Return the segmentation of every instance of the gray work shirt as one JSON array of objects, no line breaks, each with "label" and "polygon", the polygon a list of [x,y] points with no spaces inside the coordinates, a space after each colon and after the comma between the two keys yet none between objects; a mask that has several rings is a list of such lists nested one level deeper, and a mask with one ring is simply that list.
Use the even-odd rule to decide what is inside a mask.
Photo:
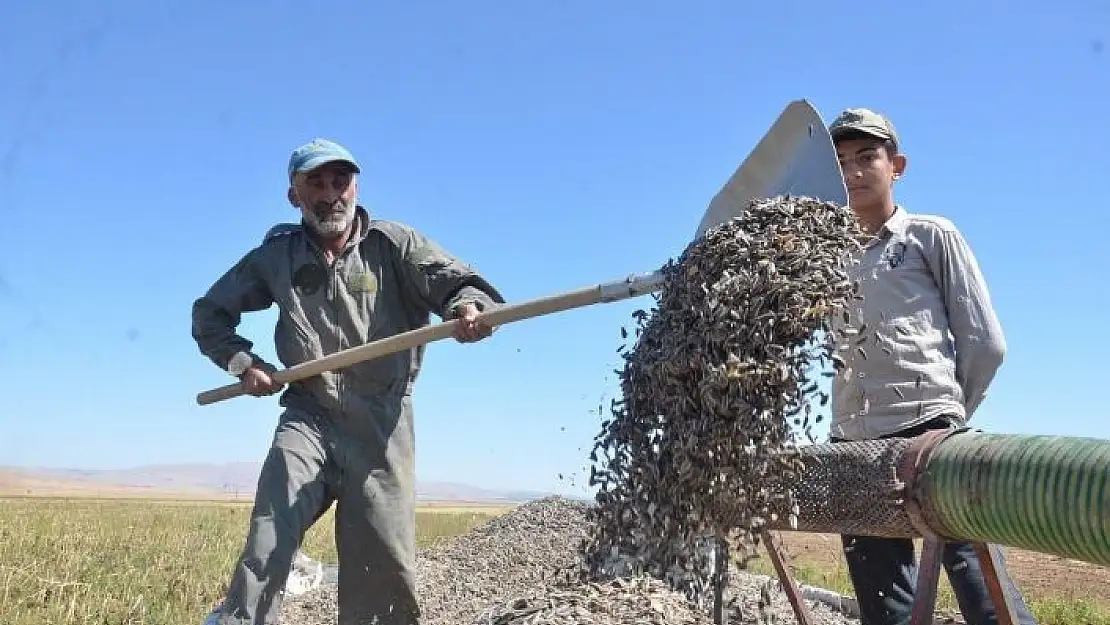
[{"label": "gray work shirt", "polygon": [[[415,229],[397,222],[371,219],[364,207],[357,208],[357,229],[338,258],[330,262],[302,225],[289,224],[272,228],[261,245],[250,251],[193,304],[192,333],[202,353],[224,370],[235,352],[250,352],[254,344],[236,331],[243,313],[267,309],[276,303],[280,313],[274,335],[276,353],[284,366],[289,367],[428,325],[432,313],[449,320],[460,303],[472,302],[483,312],[504,303],[504,298],[483,276]],[[281,404],[315,413],[373,415],[388,421],[397,408],[396,398],[411,392],[423,361],[424,345],[291,383],[282,395]]]},{"label": "gray work shirt", "polygon": [[853,301],[847,324],[840,316],[832,324],[848,334],[836,352],[844,361],[846,368],[833,379],[831,435],[836,438],[859,440],[886,436],[945,414],[965,423],[978,407],[1003,360],[1006,345],[984,279],[969,245],[953,223],[942,217],[911,214],[900,206],[865,247],[851,277],[860,281],[862,300]]}]

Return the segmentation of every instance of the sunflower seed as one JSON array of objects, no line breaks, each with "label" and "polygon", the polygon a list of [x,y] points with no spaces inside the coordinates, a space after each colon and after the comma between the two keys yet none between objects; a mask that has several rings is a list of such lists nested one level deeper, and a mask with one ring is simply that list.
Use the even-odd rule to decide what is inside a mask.
[{"label": "sunflower seed", "polygon": [[849,306],[861,289],[849,276],[849,265],[866,241],[850,211],[832,203],[790,196],[753,201],[742,215],[709,231],[664,268],[665,283],[650,314],[638,316],[639,332],[632,348],[622,352],[625,363],[621,375],[623,402],[595,440],[595,450],[605,449],[608,461],[598,463],[591,486],[599,487],[590,540],[584,547],[592,578],[602,578],[616,570],[643,572],[667,582],[698,605],[708,605],[713,573],[700,554],[715,540],[726,540],[741,562],[753,556],[773,504],[792,499],[785,483],[797,471],[785,451],[795,448],[799,435],[789,427],[817,398],[823,406],[829,398],[809,376],[817,361],[841,369],[844,361],[834,352],[835,339],[848,332]]}]

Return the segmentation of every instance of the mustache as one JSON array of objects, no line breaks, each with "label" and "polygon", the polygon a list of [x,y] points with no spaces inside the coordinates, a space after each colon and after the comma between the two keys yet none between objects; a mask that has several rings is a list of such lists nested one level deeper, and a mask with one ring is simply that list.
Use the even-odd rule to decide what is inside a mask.
[{"label": "mustache", "polygon": [[331,202],[325,201],[319,201],[313,204],[312,207],[313,212],[318,214],[338,212],[344,212],[350,210],[352,205],[342,199],[338,199]]}]

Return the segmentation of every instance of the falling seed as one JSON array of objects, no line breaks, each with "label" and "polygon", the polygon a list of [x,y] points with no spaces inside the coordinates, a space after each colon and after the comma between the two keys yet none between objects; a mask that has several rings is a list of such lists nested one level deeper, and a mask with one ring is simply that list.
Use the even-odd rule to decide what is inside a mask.
[{"label": "falling seed", "polygon": [[[591,531],[582,548],[588,580],[603,579],[616,561],[671,575],[678,590],[701,602],[712,580],[707,565],[686,562],[706,537],[718,531],[732,535],[735,560],[744,561],[754,554],[765,519],[781,517],[793,524],[799,522],[789,510],[794,497],[778,478],[806,470],[778,452],[796,445],[807,431],[813,392],[822,407],[830,401],[808,372],[815,363],[830,363],[836,372],[848,369],[837,348],[853,348],[851,340],[842,346],[833,321],[850,322],[853,300],[861,299],[862,285],[850,277],[849,260],[859,254],[866,239],[850,211],[836,204],[794,196],[753,200],[739,216],[706,232],[663,268],[664,283],[651,310],[635,312],[636,338],[622,354],[623,366],[615,371],[621,381],[622,403],[612,405],[612,417],[595,438],[592,475],[599,486]],[[858,333],[866,340],[867,324]]]}]

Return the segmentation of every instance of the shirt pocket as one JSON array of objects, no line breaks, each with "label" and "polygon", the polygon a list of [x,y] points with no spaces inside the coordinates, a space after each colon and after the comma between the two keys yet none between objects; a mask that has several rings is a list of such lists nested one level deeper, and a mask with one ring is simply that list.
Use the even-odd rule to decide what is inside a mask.
[{"label": "shirt pocket", "polygon": [[365,335],[362,340],[372,340],[379,325],[378,320],[379,293],[381,288],[381,274],[372,264],[365,262],[351,264],[349,269],[345,272],[343,278],[346,300],[352,308],[351,314],[356,318],[356,322],[364,329]]}]

